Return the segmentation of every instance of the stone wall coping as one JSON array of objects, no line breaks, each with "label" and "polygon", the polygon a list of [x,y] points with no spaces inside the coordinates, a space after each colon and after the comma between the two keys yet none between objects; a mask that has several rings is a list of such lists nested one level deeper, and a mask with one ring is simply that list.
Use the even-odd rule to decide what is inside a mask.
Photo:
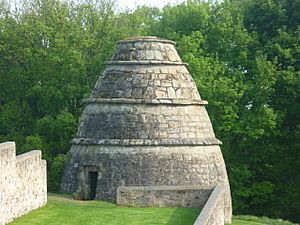
[{"label": "stone wall coping", "polygon": [[125,191],[164,191],[172,191],[197,190],[213,190],[215,186],[205,185],[201,185],[203,186],[119,186],[117,190],[118,192]]},{"label": "stone wall coping", "polygon": [[187,66],[190,64],[183,62],[173,61],[169,61],[161,60],[163,61],[157,60],[137,60],[133,61],[106,61],[105,64],[108,65],[157,65],[155,64],[164,65],[182,65]]},{"label": "stone wall coping", "polygon": [[2,142],[4,143],[0,143],[0,151],[3,150],[8,150],[15,149],[15,142]]},{"label": "stone wall coping", "polygon": [[27,159],[30,158],[37,156],[39,156],[40,159],[41,157],[41,151],[39,150],[34,150],[26,153],[20,154],[22,155],[17,155],[16,158],[17,161],[22,161]]},{"label": "stone wall coping", "polygon": [[165,140],[159,139],[125,139],[98,139],[79,137],[80,138],[76,138],[72,139],[71,144],[82,145],[108,145],[135,146],[159,146],[163,145],[164,146],[175,146],[177,145],[182,146],[180,145],[189,146],[187,145],[196,146],[202,146],[221,145],[222,143],[221,141],[216,138],[196,139],[191,139],[187,138],[183,139],[163,139]]},{"label": "stone wall coping", "polygon": [[134,36],[136,37],[132,37],[122,40],[121,40],[116,43],[120,44],[123,43],[140,42],[154,42],[165,43],[169,43],[174,45],[177,43],[174,41],[168,40],[160,38],[159,38],[156,36]]},{"label": "stone wall coping", "polygon": [[209,220],[210,216],[215,208],[218,206],[218,202],[220,198],[223,198],[223,194],[224,188],[222,185],[217,185],[213,190],[210,196],[200,214],[196,220],[193,225],[204,225],[209,224]]},{"label": "stone wall coping", "polygon": [[98,103],[117,104],[155,104],[174,105],[206,105],[209,103],[205,100],[188,100],[168,99],[139,99],[119,98],[87,98],[82,100],[83,103]]}]

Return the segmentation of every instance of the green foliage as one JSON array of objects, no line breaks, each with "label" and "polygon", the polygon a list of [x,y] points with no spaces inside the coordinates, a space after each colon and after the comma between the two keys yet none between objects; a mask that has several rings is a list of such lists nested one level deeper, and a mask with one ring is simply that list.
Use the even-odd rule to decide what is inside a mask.
[{"label": "green foliage", "polygon": [[296,224],[280,219],[272,219],[265,217],[258,217],[246,215],[241,215],[239,216],[234,216],[232,225],[241,225],[239,224],[256,225],[262,224],[269,225],[291,225]]},{"label": "green foliage", "polygon": [[[135,31],[128,28],[132,25],[133,19],[119,29],[121,23],[127,15],[116,15],[113,10],[113,2],[109,0],[99,1],[83,1],[79,3],[60,1],[42,0],[22,1],[18,2],[19,10],[14,10],[13,6],[7,1],[2,0],[0,6],[0,114],[0,141],[6,141],[11,140],[16,141],[18,153],[26,152],[35,148],[40,148],[48,162],[48,188],[53,191],[59,191],[59,185],[62,169],[63,156],[70,148],[69,142],[76,132],[78,121],[82,108],[81,100],[89,95],[92,87],[104,68],[103,62],[111,57],[116,41],[128,35],[125,31],[131,30],[130,35],[134,35]],[[138,24],[142,21],[148,12],[148,8],[142,8],[140,13],[133,12],[141,19],[136,23]],[[142,27],[138,33],[142,32]]]},{"label": "green foliage", "polygon": [[295,187],[300,185],[299,172],[299,116],[300,111],[299,100],[300,87],[299,68],[299,16],[296,12],[300,5],[300,1],[273,0],[275,1],[260,0],[246,1],[227,1],[217,4],[212,4],[195,1],[191,1],[172,7],[165,7],[162,13],[161,18],[156,24],[156,35],[175,39],[178,44],[178,49],[182,59],[190,64],[189,68],[203,98],[209,100],[208,110],[217,135],[223,142],[223,152],[227,165],[232,191],[234,212],[239,213],[245,213],[281,217],[299,221],[299,208],[300,196]]},{"label": "green foliage", "polygon": [[52,176],[48,176],[48,184],[49,183],[48,187],[48,191],[55,191],[60,190],[61,182],[61,176],[63,172],[64,168],[64,164],[66,159],[66,154],[57,154],[52,160],[50,165],[50,169],[48,166],[48,175],[50,174]]},{"label": "green foliage", "polygon": [[72,137],[72,135],[76,132],[77,126],[77,121],[75,117],[70,113],[63,112],[55,117],[50,116],[46,116],[36,122],[36,129],[38,134],[44,137],[44,142],[47,143],[46,149],[50,151],[53,155],[62,154],[66,154],[69,147],[69,141]]},{"label": "green foliage", "polygon": [[[31,135],[26,137],[25,138],[25,142],[23,146],[22,145],[22,150],[25,152],[30,151],[34,149],[44,149],[43,141],[41,136],[35,135]],[[45,155],[42,156],[45,157]]]},{"label": "green foliage", "polygon": [[114,12],[114,4],[111,0],[70,2],[66,1],[34,0],[20,2],[21,10],[12,11],[8,3],[1,0],[0,10],[0,141],[14,140],[17,144],[19,153],[38,148],[43,149],[43,156],[48,160],[49,190],[58,191],[65,155],[70,148],[69,141],[75,134],[82,107],[80,100],[88,96],[96,80],[104,68],[103,62],[111,57],[117,40],[133,35],[154,35],[175,40],[177,44],[177,49],[183,60],[189,63],[189,69],[203,98],[209,101],[208,110],[217,136],[223,143],[222,148],[232,189],[233,205],[235,213],[262,215],[285,218],[294,221],[300,221],[300,170],[300,96],[300,37],[299,16],[300,4],[299,0],[227,0],[220,2],[191,0],[175,6],[167,6],[162,10],[144,6],[132,11],[118,13]]}]

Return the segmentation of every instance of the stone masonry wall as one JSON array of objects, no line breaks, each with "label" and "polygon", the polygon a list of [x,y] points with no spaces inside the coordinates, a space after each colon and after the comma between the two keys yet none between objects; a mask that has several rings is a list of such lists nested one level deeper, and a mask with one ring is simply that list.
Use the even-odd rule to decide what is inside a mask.
[{"label": "stone masonry wall", "polygon": [[189,207],[202,209],[198,217],[194,223],[194,225],[223,225],[231,222],[231,218],[226,218],[226,214],[229,214],[228,209],[226,206],[226,187],[220,185],[215,186],[138,186],[120,186],[117,191],[117,204],[121,206],[138,207]]},{"label": "stone masonry wall", "polygon": [[130,139],[138,139],[141,141],[139,144],[147,145],[146,141],[153,145],[153,140],[167,144],[207,144],[202,141],[211,142],[214,144],[220,144],[220,142],[216,139],[205,107],[190,105],[186,106],[156,105],[155,106],[140,104],[102,104],[100,108],[95,104],[89,104],[85,109],[81,118],[78,133],[78,138],[85,137],[89,137],[91,141],[96,140],[115,139],[124,141]]},{"label": "stone masonry wall", "polygon": [[82,199],[86,199],[89,189],[88,173],[91,167],[98,172],[96,198],[109,201],[116,202],[117,188],[121,186],[214,186],[220,183],[224,183],[226,192],[225,197],[225,202],[228,213],[225,218],[231,218],[231,202],[229,186],[227,178],[225,166],[219,146],[119,146],[107,146],[87,145],[72,145],[71,156],[68,160],[62,187],[65,193],[75,193],[75,198]]},{"label": "stone masonry wall", "polygon": [[135,187],[130,187],[120,186],[117,191],[117,204],[122,206],[141,207],[184,207],[199,208],[203,208],[209,197],[214,187],[206,186],[208,187],[200,186],[157,186]]},{"label": "stone masonry wall", "polygon": [[230,213],[228,211],[229,209],[225,206],[226,196],[226,192],[223,186],[221,185],[217,185],[213,190],[210,196],[200,214],[196,220],[194,224],[195,225],[223,225],[226,223],[231,223],[231,216],[230,218],[226,217],[226,214]]},{"label": "stone masonry wall", "polygon": [[139,65],[110,65],[104,72],[95,85],[92,95],[93,98],[115,98],[138,99],[163,99],[174,100],[178,99],[183,100],[201,100],[199,93],[198,93],[196,85],[188,71],[184,65],[177,65],[175,68],[174,65]]},{"label": "stone masonry wall", "polygon": [[[151,37],[147,36],[149,37],[144,37],[142,42],[138,42],[134,39],[131,40],[127,39],[124,41],[117,42],[120,44],[117,48],[113,57],[112,56],[112,60],[125,61],[129,61],[136,60],[138,61],[143,60],[153,60],[173,62],[182,62],[174,47],[175,42],[168,40],[156,40],[156,38]],[[127,50],[130,49],[130,51]]]},{"label": "stone masonry wall", "polygon": [[6,142],[0,144],[0,225],[3,225],[22,215],[23,215],[34,209],[38,208],[46,204],[47,200],[46,166],[46,161],[41,159],[41,151],[36,150],[17,156],[16,157],[15,142]]}]

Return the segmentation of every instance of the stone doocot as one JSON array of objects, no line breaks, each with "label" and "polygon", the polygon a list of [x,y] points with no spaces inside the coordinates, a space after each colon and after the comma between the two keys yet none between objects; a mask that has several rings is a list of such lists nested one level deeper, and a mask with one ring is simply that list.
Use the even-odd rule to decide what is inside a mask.
[{"label": "stone doocot", "polygon": [[174,47],[174,42],[154,37],[135,37],[120,41],[112,60],[107,62],[107,67],[103,74],[98,80],[92,92],[91,97],[83,101],[86,105],[80,120],[77,137],[72,140],[72,145],[65,168],[62,184],[62,192],[72,194],[79,199],[101,199],[116,202],[117,187],[124,186],[214,186],[220,184],[225,185],[225,221],[230,222],[231,218],[231,200],[229,184],[224,160],[219,146],[221,142],[215,137],[211,123],[205,107],[208,102],[201,99],[195,83],[186,68],[187,64],[182,62]]},{"label": "stone doocot", "polygon": [[47,200],[47,188],[46,165],[46,161],[41,159],[41,151],[36,150],[20,155],[16,156],[15,142],[6,142],[0,144],[0,225],[8,223],[14,219],[23,215],[34,209],[36,209],[46,204]]}]

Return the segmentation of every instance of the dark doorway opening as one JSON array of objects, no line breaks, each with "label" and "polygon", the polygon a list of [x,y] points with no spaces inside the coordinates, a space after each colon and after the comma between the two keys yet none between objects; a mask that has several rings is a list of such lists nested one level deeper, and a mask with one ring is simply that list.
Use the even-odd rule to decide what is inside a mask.
[{"label": "dark doorway opening", "polygon": [[96,195],[97,183],[98,176],[98,172],[89,172],[90,184],[90,199],[92,200],[94,199]]}]

